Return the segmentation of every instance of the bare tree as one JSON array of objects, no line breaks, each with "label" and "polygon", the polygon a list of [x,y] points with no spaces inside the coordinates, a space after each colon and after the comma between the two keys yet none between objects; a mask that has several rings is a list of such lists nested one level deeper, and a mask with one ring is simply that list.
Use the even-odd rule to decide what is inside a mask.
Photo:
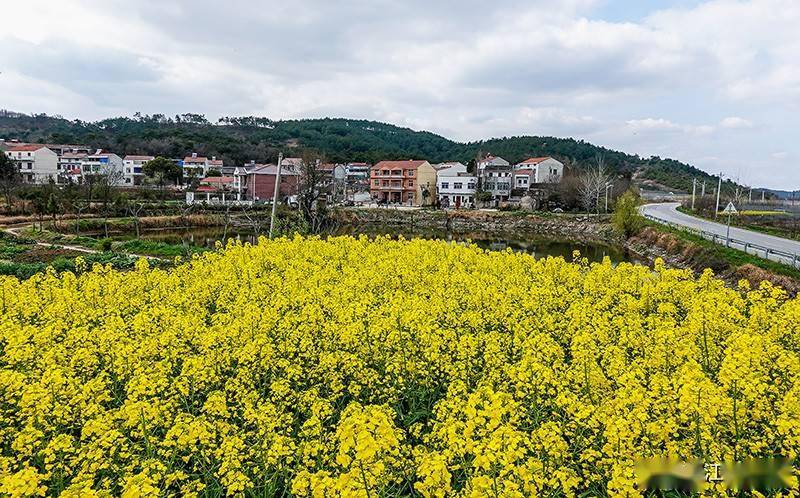
[{"label": "bare tree", "polygon": [[76,215],[75,224],[75,234],[79,235],[81,216],[82,212],[89,208],[89,202],[87,201],[75,200],[72,204],[72,208]]},{"label": "bare tree", "polygon": [[598,155],[596,159],[596,165],[589,168],[581,175],[578,190],[580,202],[583,208],[590,214],[593,210],[599,217],[600,205],[600,198],[603,195],[610,178],[605,169],[604,156]]},{"label": "bare tree", "polygon": [[117,187],[122,184],[124,176],[123,171],[113,168],[107,168],[101,174],[95,175],[94,179],[99,191],[99,199],[102,203],[102,209],[104,228],[104,237],[109,237],[108,221],[109,216],[112,210],[116,207],[115,203],[117,194]]},{"label": "bare tree", "polygon": [[242,212],[247,220],[254,233],[255,238],[258,239],[262,232],[265,220],[259,217],[257,212],[252,206],[244,205],[242,207]]},{"label": "bare tree", "polygon": [[308,226],[311,233],[319,233],[327,220],[327,211],[319,202],[322,196],[327,194],[330,187],[330,182],[327,174],[319,167],[323,162],[323,157],[318,155],[309,153],[304,155],[300,168],[300,173],[298,184],[298,206],[305,222]]},{"label": "bare tree", "polygon": [[140,237],[140,213],[146,205],[142,202],[129,202],[126,207],[128,212],[131,216],[133,218],[136,237],[138,240]]},{"label": "bare tree", "polygon": [[227,242],[227,235],[229,227],[231,220],[231,212],[232,204],[229,202],[224,205],[223,217],[224,227],[222,241],[223,246],[225,246]]}]

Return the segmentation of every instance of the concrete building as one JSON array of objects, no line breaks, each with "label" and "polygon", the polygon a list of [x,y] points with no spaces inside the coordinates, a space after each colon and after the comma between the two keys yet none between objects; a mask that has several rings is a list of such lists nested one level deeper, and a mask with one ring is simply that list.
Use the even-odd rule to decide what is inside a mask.
[{"label": "concrete building", "polygon": [[408,160],[404,161],[382,161],[373,166],[370,173],[370,193],[372,198],[380,203],[405,204],[415,206],[432,205],[436,198],[436,171],[428,161],[420,160]]},{"label": "concrete building", "polygon": [[210,159],[204,156],[200,156],[196,153],[193,152],[190,156],[186,156],[183,160],[182,164],[184,177],[189,178],[203,178],[207,176],[209,171],[213,169],[221,173],[223,168],[223,161],[218,159],[214,156]]},{"label": "concrete building", "polygon": [[345,165],[346,182],[351,185],[360,184],[368,185],[368,183],[370,172],[370,164],[363,162],[352,162]]},{"label": "concrete building", "polygon": [[[273,199],[277,175],[277,165],[256,165],[247,172],[244,187],[246,200],[259,201],[270,201]],[[279,200],[283,200],[290,196],[297,195],[299,186],[300,170],[292,164],[286,164],[284,160],[281,170],[281,176],[279,190]]]},{"label": "concrete building", "polygon": [[52,150],[42,144],[11,145],[5,152],[7,156],[19,169],[23,182],[41,184],[48,182],[50,179],[57,180],[58,176],[58,155]]},{"label": "concrete building", "polygon": [[453,208],[472,207],[475,205],[475,195],[477,187],[477,176],[471,174],[467,172],[467,167],[461,163],[442,163],[434,166],[437,172],[437,188],[436,188],[438,200],[441,206]]},{"label": "concrete building", "polygon": [[481,176],[484,169],[489,168],[502,168],[511,166],[509,162],[501,157],[495,156],[489,154],[483,159],[476,162],[478,176]]},{"label": "concrete building", "polygon": [[107,175],[112,177],[114,185],[120,186],[124,185],[124,176],[123,161],[121,157],[113,153],[97,150],[96,152],[85,157],[81,162],[81,173],[84,178],[88,175]]},{"label": "concrete building", "polygon": [[58,157],[58,183],[80,183],[82,174],[81,167],[82,162],[88,155],[88,153],[82,152],[65,152]]},{"label": "concrete building", "polygon": [[519,175],[521,181],[525,181],[523,177],[529,177],[530,184],[541,183],[559,183],[563,177],[564,167],[563,163],[551,157],[548,156],[544,157],[534,157],[518,163],[514,167],[515,173],[514,188],[522,188],[522,186],[517,184],[517,180],[518,172],[525,171],[526,173]]},{"label": "concrete building", "polygon": [[145,175],[142,169],[144,164],[154,159],[154,156],[144,155],[126,155],[123,159],[124,173],[125,177],[124,180],[126,186],[142,185]]}]

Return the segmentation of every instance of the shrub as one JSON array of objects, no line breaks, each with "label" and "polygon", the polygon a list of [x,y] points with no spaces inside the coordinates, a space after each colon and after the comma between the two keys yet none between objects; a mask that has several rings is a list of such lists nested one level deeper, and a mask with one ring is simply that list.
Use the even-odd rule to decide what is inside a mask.
[{"label": "shrub", "polygon": [[626,238],[638,233],[644,225],[644,219],[638,211],[639,199],[635,193],[629,191],[624,193],[621,197],[617,199],[614,211],[612,215],[612,223],[616,230]]}]

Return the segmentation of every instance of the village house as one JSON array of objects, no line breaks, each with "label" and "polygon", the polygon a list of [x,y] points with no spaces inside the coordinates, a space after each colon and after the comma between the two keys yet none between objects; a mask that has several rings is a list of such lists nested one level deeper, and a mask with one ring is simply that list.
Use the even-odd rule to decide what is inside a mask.
[{"label": "village house", "polygon": [[124,174],[122,158],[116,154],[98,149],[95,153],[88,155],[81,160],[81,175],[84,177],[88,175],[111,175],[113,178],[112,183],[117,186],[124,184]]},{"label": "village house", "polygon": [[369,179],[370,165],[365,162],[353,162],[345,164],[345,171],[346,181],[349,186],[361,186],[368,187],[369,183]]},{"label": "village house", "polygon": [[518,163],[514,167],[514,188],[528,188],[530,185],[540,183],[559,183],[563,177],[564,164],[551,157],[548,156],[544,157],[534,157]]},{"label": "village house", "polygon": [[209,170],[214,170],[222,172],[223,166],[223,161],[217,159],[215,155],[210,159],[204,156],[200,156],[194,152],[189,156],[187,156],[183,159],[182,164],[184,176],[188,178],[202,178],[208,175]]},{"label": "village house", "polygon": [[80,182],[82,174],[81,167],[81,163],[88,155],[88,153],[82,152],[65,152],[58,157],[58,183],[76,183]]},{"label": "village house", "polygon": [[428,161],[420,160],[407,160],[403,161],[382,161],[374,165],[370,173],[370,194],[373,199],[380,203],[405,204],[415,206],[432,205],[436,198],[436,171]]},{"label": "village house", "polygon": [[[272,201],[276,184],[278,167],[275,165],[256,165],[246,173],[245,188],[245,199],[253,201]],[[281,168],[279,192],[279,201],[283,200],[298,193],[301,170],[293,163],[288,164],[284,161]]]},{"label": "village house", "polygon": [[477,185],[477,176],[468,173],[467,168],[464,164],[456,162],[433,165],[437,172],[437,184],[436,188],[439,204],[443,207],[457,208],[468,207],[473,207],[475,204],[475,196]]},{"label": "village house", "polygon": [[9,146],[5,153],[8,158],[16,165],[19,170],[23,182],[28,183],[45,183],[50,179],[56,180],[58,175],[58,155],[52,150],[42,144],[26,144],[22,145],[15,145]]},{"label": "village house", "polygon": [[123,159],[124,172],[126,185],[139,185],[143,183],[144,175],[142,168],[144,164],[154,159],[154,156],[144,155],[126,155]]},{"label": "village house", "polygon": [[344,198],[346,171],[345,166],[341,164],[324,163],[317,165],[317,170],[322,173],[321,188],[325,196],[325,201],[331,203]]},{"label": "village house", "polygon": [[513,168],[509,162],[500,157],[489,155],[476,163],[481,190],[491,193],[492,199],[496,202],[505,202],[509,200],[511,194],[513,178]]}]

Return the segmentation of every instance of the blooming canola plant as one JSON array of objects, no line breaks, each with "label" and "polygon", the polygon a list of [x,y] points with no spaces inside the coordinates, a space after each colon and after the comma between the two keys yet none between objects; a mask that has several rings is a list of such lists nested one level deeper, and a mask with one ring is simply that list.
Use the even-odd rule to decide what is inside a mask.
[{"label": "blooming canola plant", "polygon": [[[728,288],[711,274],[623,263],[567,261],[437,241],[338,237],[326,239],[295,237],[250,244],[233,243],[165,270],[150,268],[144,259],[128,272],[98,266],[76,274],[48,272],[24,281],[0,276],[0,495],[128,496],[169,495],[426,496],[638,495],[635,462],[654,456],[720,462],[772,456],[797,457],[800,440],[800,303],[773,286]],[[709,492],[724,493],[723,484],[710,483]],[[791,475],[789,485],[797,493],[797,480]]]}]

